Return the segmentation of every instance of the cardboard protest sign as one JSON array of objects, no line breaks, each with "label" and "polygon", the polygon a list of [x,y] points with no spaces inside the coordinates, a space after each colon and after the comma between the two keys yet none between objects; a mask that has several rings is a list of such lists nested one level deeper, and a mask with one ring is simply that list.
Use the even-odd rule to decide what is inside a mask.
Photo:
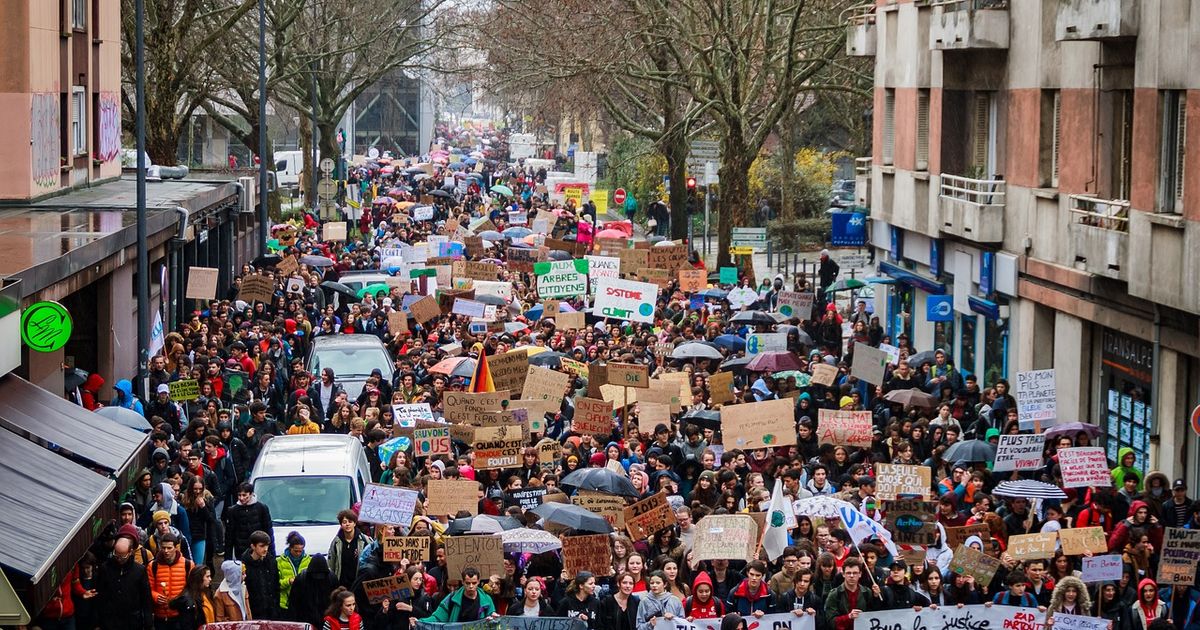
[{"label": "cardboard protest sign", "polygon": [[195,299],[207,301],[216,299],[219,269],[193,266],[188,268],[188,276],[185,297],[189,299]]},{"label": "cardboard protest sign", "polygon": [[468,278],[472,280],[489,281],[495,282],[501,269],[496,264],[491,263],[458,260],[451,263],[452,273],[454,278]]},{"label": "cardboard protest sign", "polygon": [[1121,580],[1123,570],[1123,558],[1119,553],[1094,556],[1086,556],[1082,558],[1082,564],[1081,579],[1086,583],[1090,583]]},{"label": "cardboard protest sign", "polygon": [[794,402],[789,399],[774,400],[723,406],[721,411],[724,442],[726,448],[737,448],[745,450],[760,448],[793,445],[797,443],[794,416]]},{"label": "cardboard protest sign", "polygon": [[1110,620],[1104,618],[1069,614],[1061,612],[1052,613],[1053,627],[1059,630],[1108,630],[1112,623]]},{"label": "cardboard protest sign", "polygon": [[427,536],[387,536],[382,538],[381,543],[383,550],[383,561],[391,563],[398,563],[403,559],[407,559],[411,563],[425,562],[431,560],[431,538]]},{"label": "cardboard protest sign", "polygon": [[427,513],[434,516],[447,515],[454,517],[459,511],[466,511],[473,515],[478,514],[479,488],[478,482],[464,479],[460,480],[442,479],[428,481],[426,494],[427,498]]},{"label": "cardboard protest sign", "polygon": [[547,438],[539,441],[535,446],[537,451],[539,463],[544,470],[548,466],[551,473],[558,460],[562,458],[562,444],[556,440]]},{"label": "cardboard protest sign", "polygon": [[1010,536],[1007,551],[1012,557],[1020,561],[1032,559],[1045,559],[1052,558],[1056,549],[1058,538],[1057,531]]},{"label": "cardboard protest sign", "polygon": [[393,310],[388,312],[388,331],[394,335],[402,333],[409,333],[408,323],[407,325],[408,318],[407,313],[402,310]]},{"label": "cardboard protest sign", "polygon": [[607,384],[607,369],[605,364],[597,360],[588,364],[587,382],[588,380],[587,393],[587,397],[609,399],[601,394],[601,387]]},{"label": "cardboard protest sign", "polygon": [[527,511],[535,508],[542,503],[547,491],[547,487],[531,487],[509,493],[511,500],[517,503],[522,509]]},{"label": "cardboard protest sign", "polygon": [[631,364],[608,362],[607,367],[608,383],[625,387],[650,388],[649,370],[647,365],[641,364]]},{"label": "cardboard protest sign", "polygon": [[638,426],[642,433],[652,435],[656,427],[660,424],[670,426],[670,415],[671,411],[670,406],[666,404],[640,401],[638,403]]},{"label": "cardboard protest sign", "polygon": [[460,298],[455,298],[453,304],[451,314],[461,315],[473,318],[484,318],[485,310],[486,305],[482,302]]},{"label": "cardboard protest sign", "polygon": [[586,363],[564,357],[560,357],[560,368],[565,372],[574,376],[578,376],[586,379],[588,375],[588,367]]},{"label": "cardboard protest sign", "polygon": [[588,398],[576,399],[576,405],[572,428],[576,433],[606,436],[611,435],[613,428],[613,402]]},{"label": "cardboard protest sign", "polygon": [[481,577],[495,575],[504,576],[502,541],[498,535],[466,535],[464,536],[449,536],[444,539],[446,551],[447,576],[459,576],[466,567],[477,568]]},{"label": "cardboard protest sign", "polygon": [[985,542],[990,540],[990,529],[986,523],[979,523],[958,527],[945,527],[946,537],[946,543],[949,548],[956,549],[965,542],[966,539],[972,536],[978,536]]},{"label": "cardboard protest sign", "polygon": [[612,526],[617,529],[625,528],[625,511],[626,503],[623,497],[603,493],[581,490],[571,497],[571,502],[602,516]]},{"label": "cardboard protest sign", "polygon": [[659,493],[624,508],[625,526],[632,539],[637,540],[645,539],[663,529],[675,525],[676,521],[675,516],[665,493]]},{"label": "cardboard protest sign", "polygon": [[474,453],[474,469],[479,470],[499,469],[520,466],[525,441],[521,427],[497,426],[475,428],[472,446]]},{"label": "cardboard protest sign", "polygon": [[1177,528],[1166,528],[1159,566],[1158,578],[1159,584],[1184,585],[1190,586],[1194,584],[1197,566],[1200,561],[1200,530]]},{"label": "cardboard protest sign", "polygon": [[818,412],[818,441],[822,444],[869,447],[873,441],[872,420],[871,410],[853,411],[821,409]]},{"label": "cardboard protest sign", "polygon": [[424,325],[431,320],[442,315],[437,299],[430,296],[424,296],[409,306],[409,311],[415,323]]},{"label": "cardboard protest sign", "polygon": [[[747,621],[748,627],[754,630],[814,630],[816,617],[812,615],[795,616],[791,612],[783,613],[767,614]],[[683,618],[677,617],[673,619],[660,618],[651,630],[720,630],[722,618],[697,618],[690,622]],[[419,627],[416,630],[427,630]],[[513,629],[517,630],[529,630],[527,629]]]},{"label": "cardboard protest sign", "polygon": [[757,544],[759,530],[753,518],[743,514],[705,515],[695,526],[692,545],[692,558],[694,562],[716,559],[742,560],[753,557]]},{"label": "cardboard protest sign", "polygon": [[835,366],[821,362],[812,364],[812,375],[811,382],[817,384],[829,387],[834,384],[839,374],[839,369]]},{"label": "cardboard protest sign", "polygon": [[534,264],[544,259],[542,250],[525,248],[508,247],[506,250],[506,259],[508,268],[512,271],[530,273],[534,271]]},{"label": "cardboard protest sign", "polygon": [[502,402],[509,399],[509,392],[505,390],[499,390],[494,392],[476,393],[449,391],[444,392],[443,407],[443,414],[447,421],[454,423],[467,422],[475,419],[480,413],[503,410]]},{"label": "cardboard protest sign", "polygon": [[715,404],[722,404],[730,402],[734,400],[733,391],[733,372],[718,372],[709,377],[708,382],[711,401]]},{"label": "cardboard protest sign", "polygon": [[375,484],[367,484],[361,503],[359,515],[359,520],[363,522],[382,524],[407,526],[411,524],[413,514],[418,495],[417,491],[400,487]]},{"label": "cardboard protest sign", "polygon": [[415,403],[413,404],[393,404],[392,407],[396,424],[404,428],[415,428],[418,422],[434,422],[434,417],[432,411],[428,403]]},{"label": "cardboard protest sign", "polygon": [[1059,530],[1059,538],[1064,555],[1081,555],[1089,551],[1093,554],[1106,554],[1108,550],[1106,534],[1101,526],[1090,527],[1065,529]]},{"label": "cardboard protest sign", "polygon": [[1112,487],[1112,475],[1108,466],[1104,447],[1072,447],[1058,450],[1059,462],[1064,488],[1108,487]]},{"label": "cardboard protest sign", "polygon": [[643,267],[637,271],[638,279],[644,282],[650,283],[656,286],[660,289],[665,289],[669,287],[672,281],[673,277],[671,272],[665,269]]},{"label": "cardboard protest sign", "polygon": [[950,565],[951,571],[957,574],[972,576],[980,589],[986,589],[1001,566],[1001,561],[971,547],[965,545],[961,545],[956,548]]},{"label": "cardboard protest sign", "polygon": [[746,355],[749,356],[758,354],[764,352],[782,352],[787,351],[787,333],[765,333],[757,332],[748,334],[746,340]]},{"label": "cardboard protest sign", "polygon": [[657,298],[660,290],[658,286],[649,283],[602,278],[598,284],[594,305],[594,312],[600,316],[646,323],[653,323]]},{"label": "cardboard protest sign", "polygon": [[886,503],[886,527],[892,534],[893,540],[896,544],[923,547],[935,544],[938,532],[934,503],[917,500],[895,500]]},{"label": "cardboard protest sign", "polygon": [[993,472],[1004,472],[1018,470],[1035,470],[1043,467],[1045,463],[1042,456],[1045,439],[1044,434],[1000,434],[993,468]]},{"label": "cardboard protest sign", "polygon": [[415,429],[413,435],[414,455],[420,457],[426,457],[440,455],[452,455],[452,447],[449,427],[439,427],[437,428],[421,428]]},{"label": "cardboard protest sign", "polygon": [[1014,392],[1017,403],[1020,429],[1032,431],[1035,427],[1046,428],[1056,423],[1056,400],[1057,392],[1054,368],[1022,372],[1018,372]]},{"label": "cardboard protest sign", "polygon": [[525,349],[518,349],[501,354],[494,354],[486,357],[487,365],[491,374],[495,390],[522,391],[529,365],[529,355]]},{"label": "cardboard protest sign", "polygon": [[557,298],[579,296],[586,294],[588,290],[588,262],[583,259],[568,259],[570,260],[538,262],[534,264],[533,270],[536,277],[537,293],[540,298]]},{"label": "cardboard protest sign", "polygon": [[561,400],[564,396],[566,388],[571,379],[569,375],[549,368],[538,366],[530,366],[527,372],[521,398],[527,400],[533,399],[554,400]]},{"label": "cardboard protest sign", "polygon": [[865,344],[855,344],[851,369],[851,376],[874,385],[882,384],[885,378],[887,363],[887,354],[880,350]]},{"label": "cardboard protest sign", "polygon": [[652,268],[663,269],[673,275],[675,271],[688,266],[688,245],[676,245],[666,246],[656,245],[647,250],[647,265]]},{"label": "cardboard protest sign", "polygon": [[609,535],[603,534],[598,535],[570,536],[563,539],[562,557],[564,569],[568,575],[575,575],[583,571],[587,571],[597,575],[606,575],[612,568],[611,544]]},{"label": "cardboard protest sign", "polygon": [[180,402],[195,400],[199,398],[199,382],[195,379],[185,379],[181,380],[168,382],[169,394],[169,400]]},{"label": "cardboard protest sign", "polygon": [[270,303],[274,297],[275,282],[268,274],[249,274],[242,277],[242,283],[238,293],[238,298],[247,302],[259,302]]},{"label": "cardboard protest sign", "polygon": [[377,604],[385,600],[389,600],[398,602],[408,599],[412,593],[410,580],[406,573],[372,580],[363,581],[363,587],[369,602]]},{"label": "cardboard protest sign", "polygon": [[902,497],[907,498],[930,498],[931,492],[931,470],[928,466],[876,463],[874,467],[877,482],[876,497],[883,500],[895,500]]},{"label": "cardboard protest sign", "polygon": [[969,628],[1001,630],[1043,630],[1047,615],[1035,608],[994,605],[969,605],[959,608],[952,606],[944,606],[936,608],[924,607],[919,613],[910,608],[861,613],[853,626],[858,630],[898,630],[908,628],[938,630],[949,630],[957,628]]},{"label": "cardboard protest sign", "polygon": [[639,269],[647,267],[648,252],[644,249],[622,249],[615,252],[620,262],[620,269],[622,273],[627,274],[632,273]]},{"label": "cardboard protest sign", "polygon": [[803,320],[807,320],[812,318],[812,308],[814,300],[814,293],[807,292],[779,291],[777,295],[777,305],[776,310],[782,314],[790,318],[797,318]]},{"label": "cardboard protest sign", "polygon": [[284,256],[279,263],[276,264],[276,270],[283,276],[291,276],[299,270],[299,264],[295,256]]},{"label": "cardboard protest sign", "polygon": [[585,314],[582,312],[568,312],[564,313],[559,313],[555,318],[555,322],[556,328],[564,330],[578,330],[586,327]]},{"label": "cardboard protest sign", "polygon": [[700,269],[681,269],[678,271],[679,285],[680,290],[687,292],[693,292],[700,291],[706,288],[707,284],[707,277],[704,270]]},{"label": "cardboard protest sign", "polygon": [[620,275],[621,263],[620,258],[608,256],[584,256],[588,263],[588,273],[590,290],[594,293],[601,278],[619,279]]}]

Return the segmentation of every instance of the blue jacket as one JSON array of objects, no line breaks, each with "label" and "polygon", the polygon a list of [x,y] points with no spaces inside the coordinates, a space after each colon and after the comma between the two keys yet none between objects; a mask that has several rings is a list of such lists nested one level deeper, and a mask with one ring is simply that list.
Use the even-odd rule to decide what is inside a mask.
[{"label": "blue jacket", "polygon": [[134,396],[131,382],[127,379],[121,379],[114,385],[114,389],[117,394],[111,403],[115,406],[118,406],[133,410],[144,416],[144,409],[141,402]]}]

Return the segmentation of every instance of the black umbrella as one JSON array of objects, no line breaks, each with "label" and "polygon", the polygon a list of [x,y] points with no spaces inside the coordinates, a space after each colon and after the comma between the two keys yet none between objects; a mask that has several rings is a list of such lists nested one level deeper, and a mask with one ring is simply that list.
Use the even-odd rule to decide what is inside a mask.
[{"label": "black umbrella", "polygon": [[777,320],[768,313],[758,310],[741,311],[728,320],[732,323],[737,323],[753,325],[772,325],[777,324]]},{"label": "black umbrella", "polygon": [[501,307],[507,306],[509,303],[504,298],[494,295],[477,295],[474,300],[486,304]]},{"label": "black umbrella", "polygon": [[320,284],[320,287],[338,295],[348,302],[357,302],[361,300],[356,291],[341,283],[334,281],[325,281]]},{"label": "black umbrella", "polygon": [[547,259],[557,261],[569,260],[573,259],[573,255],[571,253],[561,250],[551,250],[547,255]]},{"label": "black umbrella", "polygon": [[82,386],[86,381],[89,375],[86,371],[78,368],[64,368],[64,390],[69,391]]},{"label": "black umbrella", "polygon": [[330,267],[334,265],[334,261],[328,257],[315,255],[305,255],[301,257],[299,262],[314,267]]},{"label": "black umbrella", "polygon": [[[936,350],[931,350],[917,353],[909,356],[907,360],[908,364],[914,369],[919,370],[921,365],[928,363],[931,364],[935,362],[935,358]],[[946,358],[950,358],[948,354]]]},{"label": "black umbrella", "polygon": [[753,356],[741,356],[728,359],[719,366],[718,371],[744,371],[747,365],[753,358]]},{"label": "black umbrella", "polygon": [[523,527],[522,523],[513,517],[505,516],[480,515],[469,517],[452,519],[445,533],[449,535],[474,534],[484,534],[497,533],[501,531],[516,529]]},{"label": "black umbrella", "polygon": [[942,457],[943,461],[954,462],[965,462],[972,463],[993,461],[996,453],[996,447],[982,440],[975,439],[955,443],[946,449]]},{"label": "black umbrella", "polygon": [[562,353],[551,351],[546,351],[529,357],[528,361],[529,365],[538,366],[556,369],[561,367],[561,358],[570,358]]},{"label": "black umbrella", "polygon": [[796,326],[790,325],[781,325],[776,328],[776,332],[782,332],[789,335],[792,334],[796,334],[800,344],[806,346],[813,346],[814,343],[810,335],[805,331]]},{"label": "black umbrella", "polygon": [[602,516],[583,507],[571,504],[548,502],[537,506],[531,511],[543,519],[546,523],[576,530],[600,533],[610,533],[614,531],[612,527]]},{"label": "black umbrella", "polygon": [[281,262],[282,258],[279,254],[265,254],[257,257],[251,261],[251,265],[256,268],[272,267]]},{"label": "black umbrella", "polygon": [[449,199],[453,198],[452,194],[443,189],[439,189],[433,191],[429,194],[434,197]]},{"label": "black umbrella", "polygon": [[682,420],[710,430],[717,431],[721,429],[719,411],[713,410],[691,410],[682,416]]},{"label": "black umbrella", "polygon": [[565,486],[570,486],[575,488],[636,498],[640,496],[628,478],[606,468],[582,468],[572,472],[562,478],[560,483]]}]

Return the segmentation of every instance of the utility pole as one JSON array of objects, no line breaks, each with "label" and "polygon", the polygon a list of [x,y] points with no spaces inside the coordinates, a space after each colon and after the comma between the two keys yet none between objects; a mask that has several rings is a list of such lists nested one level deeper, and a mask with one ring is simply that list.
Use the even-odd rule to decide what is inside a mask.
[{"label": "utility pole", "polygon": [[267,118],[266,60],[266,21],[265,0],[258,0],[259,22],[259,68],[258,86],[259,96],[259,138],[258,147],[260,167],[259,172],[259,217],[259,255],[266,255],[269,232],[268,205],[269,193],[268,195]]},{"label": "utility pole", "polygon": [[149,400],[148,382],[149,312],[150,306],[146,216],[147,212],[146,189],[147,162],[146,157],[145,102],[145,43],[144,38],[145,0],[135,0],[135,71],[136,77],[135,114],[137,162],[136,194],[137,282],[137,336],[139,364],[138,379],[144,400]]}]

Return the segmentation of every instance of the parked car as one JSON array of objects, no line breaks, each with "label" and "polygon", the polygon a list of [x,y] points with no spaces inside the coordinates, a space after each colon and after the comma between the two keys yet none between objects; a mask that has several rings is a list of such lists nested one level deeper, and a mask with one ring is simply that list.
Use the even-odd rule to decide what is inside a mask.
[{"label": "parked car", "polygon": [[394,371],[393,358],[378,336],[367,334],[338,334],[318,336],[314,338],[308,357],[308,370],[315,375],[319,375],[322,369],[328,367],[333,369],[337,382],[342,385],[352,401],[357,398],[362,390],[366,380],[374,369],[380,369],[384,380],[390,382]]}]

